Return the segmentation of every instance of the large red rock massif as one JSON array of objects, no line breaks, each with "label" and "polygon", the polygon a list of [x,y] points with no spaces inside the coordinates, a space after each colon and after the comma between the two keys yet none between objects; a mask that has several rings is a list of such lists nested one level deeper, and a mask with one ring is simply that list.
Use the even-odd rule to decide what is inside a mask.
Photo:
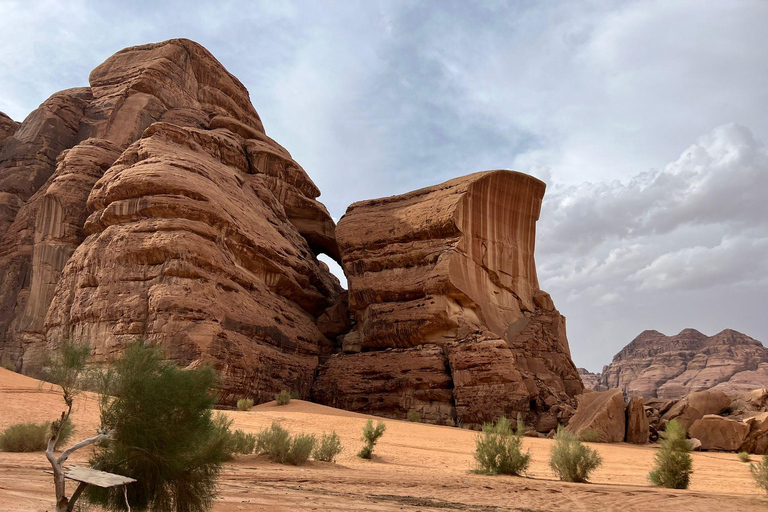
[{"label": "large red rock massif", "polygon": [[332,219],[317,197],[321,193],[287,151],[267,136],[244,86],[203,47],[185,39],[128,48],[114,55],[91,73],[90,87],[58,92],[38,108],[4,141],[0,155],[0,274],[0,353],[21,371],[36,372],[46,352],[66,338],[88,341],[93,347],[93,361],[110,361],[137,336],[163,345],[167,357],[184,365],[212,363],[222,374],[225,402],[247,394],[263,401],[287,386],[308,397],[320,358],[331,353],[334,344],[319,330],[316,319],[337,302],[342,288],[315,254],[321,251],[337,256]]},{"label": "large red rock massif", "polygon": [[654,398],[670,399],[682,397],[696,391],[715,389],[731,394],[765,387],[768,382],[768,349],[761,342],[739,332],[728,329],[709,337],[693,329],[686,329],[674,336],[667,336],[656,331],[644,331],[613,358],[611,364],[606,366],[601,374],[590,374],[586,371],[582,376],[587,387],[600,391],[618,387],[626,394]]},{"label": "large red rock massif", "polygon": [[539,289],[534,260],[535,227],[546,185],[529,175],[508,171],[490,171],[477,173],[403,195],[354,203],[340,220],[336,232],[345,273],[349,283],[349,308],[355,327],[341,338],[342,350],[321,367],[313,396],[320,402],[339,407],[383,415],[402,416],[409,408],[419,411],[425,419],[436,422],[457,420],[465,424],[479,424],[505,414],[513,418],[520,412],[541,431],[548,431],[572,413],[573,399],[584,387],[571,359],[565,332],[565,322],[548,295]]},{"label": "large red rock massif", "polygon": [[[476,424],[503,414],[522,414],[542,432],[569,418],[583,385],[570,358],[564,320],[547,294],[539,289],[533,256],[535,231],[545,185],[531,176],[505,170],[477,173],[405,195],[353,204],[337,228],[318,198],[321,192],[287,150],[268,137],[243,85],[198,43],[178,39],[121,50],[90,73],[89,86],[55,93],[20,124],[0,114],[0,359],[23,372],[38,373],[47,354],[67,338],[90,343],[93,363],[108,363],[138,337],[163,346],[167,358],[185,366],[211,364],[220,372],[223,403],[249,396],[262,403],[283,388],[340,407],[402,418],[410,408],[420,410],[426,420]],[[350,284],[347,293],[316,255],[322,252],[342,262]]]}]

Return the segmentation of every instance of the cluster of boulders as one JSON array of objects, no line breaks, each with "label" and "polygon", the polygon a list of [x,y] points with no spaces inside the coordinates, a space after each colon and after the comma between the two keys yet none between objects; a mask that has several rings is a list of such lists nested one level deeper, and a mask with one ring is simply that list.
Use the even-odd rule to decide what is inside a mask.
[{"label": "cluster of boulders", "polygon": [[761,389],[729,395],[718,389],[705,390],[691,393],[682,398],[669,400],[653,399],[645,401],[640,396],[630,396],[626,401],[621,389],[615,388],[600,392],[587,392],[577,397],[578,407],[566,428],[583,438],[603,442],[626,442],[638,444],[656,441],[668,422],[675,420],[687,430],[694,449],[745,452],[756,454],[768,454],[768,389]]}]

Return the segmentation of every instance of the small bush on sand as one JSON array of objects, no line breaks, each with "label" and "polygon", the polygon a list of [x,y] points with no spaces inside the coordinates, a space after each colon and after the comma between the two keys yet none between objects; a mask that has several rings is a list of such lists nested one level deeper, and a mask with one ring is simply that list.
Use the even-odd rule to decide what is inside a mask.
[{"label": "small bush on sand", "polygon": [[738,457],[740,461],[745,463],[750,462],[751,462],[751,459],[749,453],[743,451],[738,453]]},{"label": "small bush on sand", "polygon": [[342,449],[340,438],[335,431],[330,434],[323,434],[319,442],[314,451],[313,456],[316,460],[327,462],[334,462],[336,457],[341,453]]},{"label": "small bush on sand", "polygon": [[678,489],[684,489],[688,487],[692,470],[692,459],[690,455],[691,447],[686,437],[686,430],[678,421],[672,420],[666,424],[665,430],[661,435],[660,447],[655,456],[655,468],[649,475],[650,481],[655,485],[662,487]]},{"label": "small bush on sand", "polygon": [[300,434],[292,437],[288,431],[275,422],[267,429],[258,434],[256,438],[256,452],[262,454],[268,455],[271,460],[283,464],[288,464],[299,465],[305,463],[308,459],[312,452],[316,443],[316,436],[307,434]]},{"label": "small bush on sand", "polygon": [[521,452],[524,425],[519,421],[515,433],[506,417],[501,416],[495,423],[483,423],[482,432],[476,437],[476,451],[474,455],[478,465],[476,472],[488,474],[499,474],[520,475],[526,471],[530,462],[530,454]]},{"label": "small bush on sand", "polygon": [[253,406],[254,404],[254,400],[249,398],[242,398],[244,399],[239,399],[237,402],[237,408],[241,411],[246,411],[250,410]]},{"label": "small bush on sand", "polygon": [[288,390],[283,390],[281,391],[275,395],[275,400],[277,404],[281,406],[290,403],[291,398],[291,394]]},{"label": "small bush on sand", "polygon": [[39,424],[28,422],[12,425],[0,434],[0,450],[8,452],[26,452],[45,451],[49,434],[49,424],[45,423]]},{"label": "small bush on sand", "polygon": [[554,438],[556,442],[551,451],[550,466],[560,479],[569,482],[588,482],[589,474],[602,464],[602,459],[596,451],[582,444],[575,435],[560,426]]},{"label": "small bush on sand", "polygon": [[384,433],[386,429],[386,425],[383,421],[379,420],[376,427],[374,429],[372,419],[369,419],[363,429],[363,435],[361,439],[364,443],[364,446],[358,454],[358,456],[364,459],[371,459],[374,447],[379,439]]},{"label": "small bush on sand", "polygon": [[762,461],[755,464],[750,464],[750,469],[753,476],[758,486],[768,493],[768,454],[764,454],[762,460]]},{"label": "small bush on sand", "polygon": [[[0,434],[0,451],[13,452],[27,452],[46,451],[48,441],[52,434],[51,423],[49,422],[38,424],[29,422],[12,425]],[[57,449],[64,445],[71,436],[74,429],[73,423],[67,419],[60,433],[55,446]]]},{"label": "small bush on sand", "polygon": [[587,429],[579,437],[580,441],[585,442],[599,442],[599,435],[596,431]]},{"label": "small bush on sand", "polygon": [[420,412],[414,409],[410,409],[407,414],[407,417],[408,421],[413,422],[421,422],[422,420],[422,416]]},{"label": "small bush on sand", "polygon": [[300,465],[306,463],[313,451],[317,441],[315,434],[302,434],[304,433],[293,436],[291,443],[291,448],[289,452],[287,462],[293,465]]}]

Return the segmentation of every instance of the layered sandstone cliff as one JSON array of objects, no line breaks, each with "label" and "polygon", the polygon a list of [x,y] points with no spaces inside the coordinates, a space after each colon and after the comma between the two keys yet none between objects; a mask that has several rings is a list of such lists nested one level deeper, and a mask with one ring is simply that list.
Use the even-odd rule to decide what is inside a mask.
[{"label": "layered sandstone cliff", "polygon": [[418,409],[426,420],[477,424],[506,414],[514,418],[519,411],[547,431],[568,413],[561,406],[576,403],[571,399],[584,388],[571,360],[565,332],[565,322],[546,293],[539,289],[534,260],[535,227],[546,185],[530,176],[508,170],[477,173],[407,194],[352,204],[340,221],[336,233],[349,286],[349,308],[356,327],[341,338],[343,353],[332,357],[321,367],[314,395],[318,401],[340,407],[386,415],[401,416],[409,409]]},{"label": "layered sandstone cliff", "polygon": [[708,389],[717,389],[729,394],[763,388],[768,381],[768,349],[759,341],[736,331],[728,329],[709,337],[693,329],[686,329],[674,336],[666,336],[656,331],[645,331],[616,355],[610,365],[605,367],[593,389],[602,390],[617,387],[622,389],[626,394],[665,399],[678,398],[693,392]]},{"label": "layered sandstone cliff", "polygon": [[201,46],[184,39],[125,49],[92,71],[89,87],[56,93],[22,123],[0,149],[0,352],[23,371],[34,372],[46,352],[66,337],[90,342],[94,361],[109,361],[137,336],[164,345],[167,357],[183,364],[211,363],[222,373],[225,402],[247,394],[261,400],[288,386],[308,397],[319,358],[331,352],[333,344],[317,327],[317,318],[339,300],[339,283],[316,258],[318,251],[337,255],[333,222],[318,198],[320,191],[286,150],[269,138],[241,83]]},{"label": "layered sandstone cliff", "polygon": [[[477,173],[405,195],[351,205],[338,230],[319,198],[320,191],[288,151],[268,137],[243,85],[199,44],[179,39],[121,50],[90,73],[90,86],[55,93],[20,124],[0,114],[0,358],[26,373],[39,372],[47,354],[66,338],[90,343],[93,363],[108,363],[137,338],[161,345],[167,358],[183,365],[211,364],[220,372],[223,403],[247,396],[263,403],[283,388],[343,408],[401,417],[410,409],[420,410],[426,420],[475,424],[520,412],[539,430],[548,431],[569,418],[583,385],[570,358],[564,320],[547,294],[539,289],[533,254],[544,184],[528,175],[507,171]],[[350,284],[347,293],[317,256],[322,252],[342,262]]]}]

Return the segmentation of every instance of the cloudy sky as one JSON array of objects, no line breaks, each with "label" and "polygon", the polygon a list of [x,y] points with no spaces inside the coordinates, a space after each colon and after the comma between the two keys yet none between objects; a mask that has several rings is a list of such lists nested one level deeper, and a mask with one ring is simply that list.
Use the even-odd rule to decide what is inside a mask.
[{"label": "cloudy sky", "polygon": [[645,328],[672,334],[690,326],[710,335],[729,327],[768,342],[768,29],[768,1],[700,1],[415,1],[199,2],[115,2],[0,0],[0,109],[19,121],[57,89],[86,85],[90,70],[122,47],[180,37],[192,38],[205,46],[246,85],[270,135],[290,150],[323,191],[322,199],[336,219],[356,200],[400,193],[479,170],[505,168],[531,173],[549,183],[536,240],[540,283],[568,319],[568,333],[575,363],[595,371]]}]

